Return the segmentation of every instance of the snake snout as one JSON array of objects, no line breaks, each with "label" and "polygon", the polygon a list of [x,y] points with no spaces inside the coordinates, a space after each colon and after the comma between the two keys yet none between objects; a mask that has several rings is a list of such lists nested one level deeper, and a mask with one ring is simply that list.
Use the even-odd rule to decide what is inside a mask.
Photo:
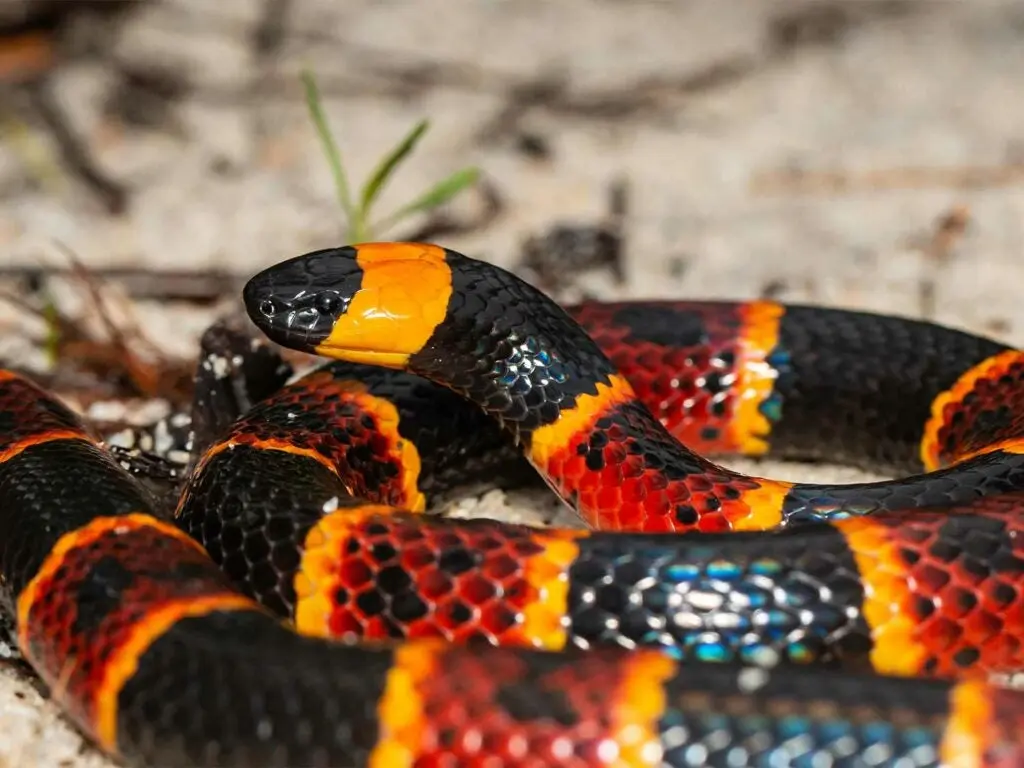
[{"label": "snake snout", "polygon": [[262,271],[249,280],[243,290],[243,303],[250,318],[259,329],[272,340],[285,346],[311,352],[329,336],[338,318],[345,313],[352,298],[360,287],[362,272],[355,260],[355,249],[348,247],[315,251],[281,262]]}]

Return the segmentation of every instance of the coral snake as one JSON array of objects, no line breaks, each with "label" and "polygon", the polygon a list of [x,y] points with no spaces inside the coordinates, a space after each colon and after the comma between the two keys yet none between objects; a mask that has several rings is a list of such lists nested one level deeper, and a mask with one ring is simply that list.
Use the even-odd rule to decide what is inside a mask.
[{"label": "coral snake", "polygon": [[[72,721],[101,748],[128,764],[163,766],[1024,766],[1024,694],[1005,684],[1024,669],[1024,352],[927,322],[841,310],[751,302],[626,302],[563,307],[494,265],[425,243],[376,243],[313,251],[261,271],[244,287],[244,307],[255,326],[282,347],[335,359],[273,388],[198,447],[175,508],[169,509],[119,465],[77,415],[25,377],[0,372],[0,591],[23,653]],[[473,477],[493,480],[518,467],[538,476],[587,523],[575,530],[428,515],[426,497]],[[728,453],[846,461],[890,473],[900,479],[851,485],[809,485],[742,475],[703,457]]]}]

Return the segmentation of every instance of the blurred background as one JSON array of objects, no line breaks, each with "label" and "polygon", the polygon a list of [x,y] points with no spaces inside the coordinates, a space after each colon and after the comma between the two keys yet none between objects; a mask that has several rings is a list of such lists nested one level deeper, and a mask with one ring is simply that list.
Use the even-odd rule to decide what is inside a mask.
[{"label": "blurred background", "polygon": [[[937,320],[1017,343],[1024,342],[1021,245],[1024,234],[1024,6],[1017,2],[880,0],[759,2],[524,0],[366,1],[298,0],[0,0],[0,357],[32,371],[86,408],[111,398],[184,400],[199,335],[214,316],[237,309],[239,284],[261,267],[308,250],[357,239],[426,239],[503,264],[565,301],[583,296],[769,298],[878,310]],[[5,671],[0,681],[0,765],[104,765],[46,706],[26,676]],[[385,180],[368,215],[345,213],[316,119],[318,108],[340,152],[351,196],[358,203],[368,180],[405,139],[408,151]]]}]

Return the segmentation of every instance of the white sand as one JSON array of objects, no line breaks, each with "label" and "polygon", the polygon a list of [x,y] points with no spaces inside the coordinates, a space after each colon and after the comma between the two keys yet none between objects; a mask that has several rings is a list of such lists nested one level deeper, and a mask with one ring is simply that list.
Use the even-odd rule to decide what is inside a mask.
[{"label": "white sand", "polygon": [[[270,74],[254,72],[245,39],[258,17],[259,3],[167,0],[140,12],[110,48],[124,62],[156,60],[187,74],[198,91],[176,109],[176,130],[126,130],[101,117],[102,101],[114,78],[109,68],[92,62],[69,67],[56,78],[60,95],[106,171],[133,187],[132,210],[120,219],[108,217],[76,182],[27,190],[23,159],[0,141],[0,247],[12,264],[61,263],[54,239],[70,245],[87,265],[226,266],[252,271],[279,259],[344,239],[329,172],[307,118],[295,74],[301,63],[312,64],[332,97],[327,108],[357,181],[417,118],[429,115],[434,125],[418,152],[384,193],[379,210],[389,210],[443,175],[469,162],[479,164],[507,198],[503,217],[483,233],[445,239],[446,245],[508,265],[525,237],[560,220],[590,220],[602,212],[607,181],[625,173],[633,190],[628,228],[628,285],[617,292],[602,278],[587,278],[603,295],[745,298],[775,284],[780,298],[928,316],[1016,342],[1024,335],[1022,235],[1024,188],[1006,166],[1022,161],[1024,14],[1015,3],[921,4],[886,16],[883,2],[835,4],[853,19],[837,40],[773,54],[769,22],[803,3],[639,3],[448,1],[444,4],[299,1],[284,51]],[[0,665],[0,767],[107,765],[79,739],[22,675]],[[547,136],[555,155],[548,164],[525,159],[507,139],[482,145],[475,136],[503,110],[508,90],[554,71],[565,75],[567,101],[584,102],[600,91],[632,96],[657,77],[650,108],[609,120],[541,106],[519,114],[522,126]],[[924,182],[904,173],[893,189],[866,186],[838,193],[758,192],[759,178],[787,170],[844,170],[860,174],[923,168]],[[970,208],[970,227],[940,268],[923,249],[940,218],[961,204]],[[551,515],[549,500],[492,493],[460,505],[460,512],[530,520],[530,504]],[[775,477],[828,481],[864,479],[848,469],[730,463]],[[200,312],[158,313],[176,349],[188,351],[209,316]],[[673,86],[718,66],[746,72],[715,87],[686,92]],[[400,96],[389,91],[400,68],[434,81]],[[949,180],[968,165],[990,167],[972,187]],[[935,283],[934,314],[918,298],[926,282]],[[681,275],[669,265],[683,258]]]}]

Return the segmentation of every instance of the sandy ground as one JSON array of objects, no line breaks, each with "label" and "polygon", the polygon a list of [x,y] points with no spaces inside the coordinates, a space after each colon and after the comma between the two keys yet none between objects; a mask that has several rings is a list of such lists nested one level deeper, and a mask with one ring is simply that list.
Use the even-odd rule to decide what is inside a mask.
[{"label": "sandy ground", "polygon": [[[504,200],[500,214],[487,228],[443,239],[445,245],[509,265],[527,237],[562,221],[595,222],[604,213],[608,183],[625,177],[631,190],[626,228],[627,284],[617,287],[601,273],[582,281],[599,296],[744,297],[764,296],[925,316],[1019,343],[1024,336],[1022,236],[1024,232],[1024,146],[1021,142],[1024,11],[1018,3],[716,3],[448,0],[445,4],[295,1],[279,49],[258,57],[250,42],[262,19],[263,2],[170,0],[141,8],[120,28],[104,31],[102,54],[73,60],[54,77],[54,91],[103,172],[131,190],[127,212],[110,216],[92,190],[67,174],[36,171],[55,146],[17,99],[10,104],[31,129],[29,144],[0,140],[0,243],[3,265],[61,264],[59,242],[70,246],[88,266],[224,267],[245,273],[290,255],[345,240],[328,170],[303,105],[296,72],[306,63],[316,69],[353,179],[361,180],[416,119],[429,115],[433,125],[421,148],[384,193],[379,211],[391,210],[441,176],[471,162],[479,165]],[[98,766],[109,764],[75,735],[22,669],[0,663],[0,766]],[[157,66],[188,84],[172,104],[135,99],[132,120],[123,113],[125,70]],[[534,519],[553,513],[549,499],[489,494],[457,504],[461,513]],[[143,306],[138,310],[164,328],[169,347],[188,353],[210,313]],[[776,478],[852,481],[866,477],[849,469],[728,462]],[[31,355],[30,344],[9,333],[3,347],[10,355]],[[540,160],[523,148],[546,143],[551,155]],[[471,195],[453,208],[470,214],[480,202]],[[960,235],[954,222],[961,214],[968,224]]]}]

